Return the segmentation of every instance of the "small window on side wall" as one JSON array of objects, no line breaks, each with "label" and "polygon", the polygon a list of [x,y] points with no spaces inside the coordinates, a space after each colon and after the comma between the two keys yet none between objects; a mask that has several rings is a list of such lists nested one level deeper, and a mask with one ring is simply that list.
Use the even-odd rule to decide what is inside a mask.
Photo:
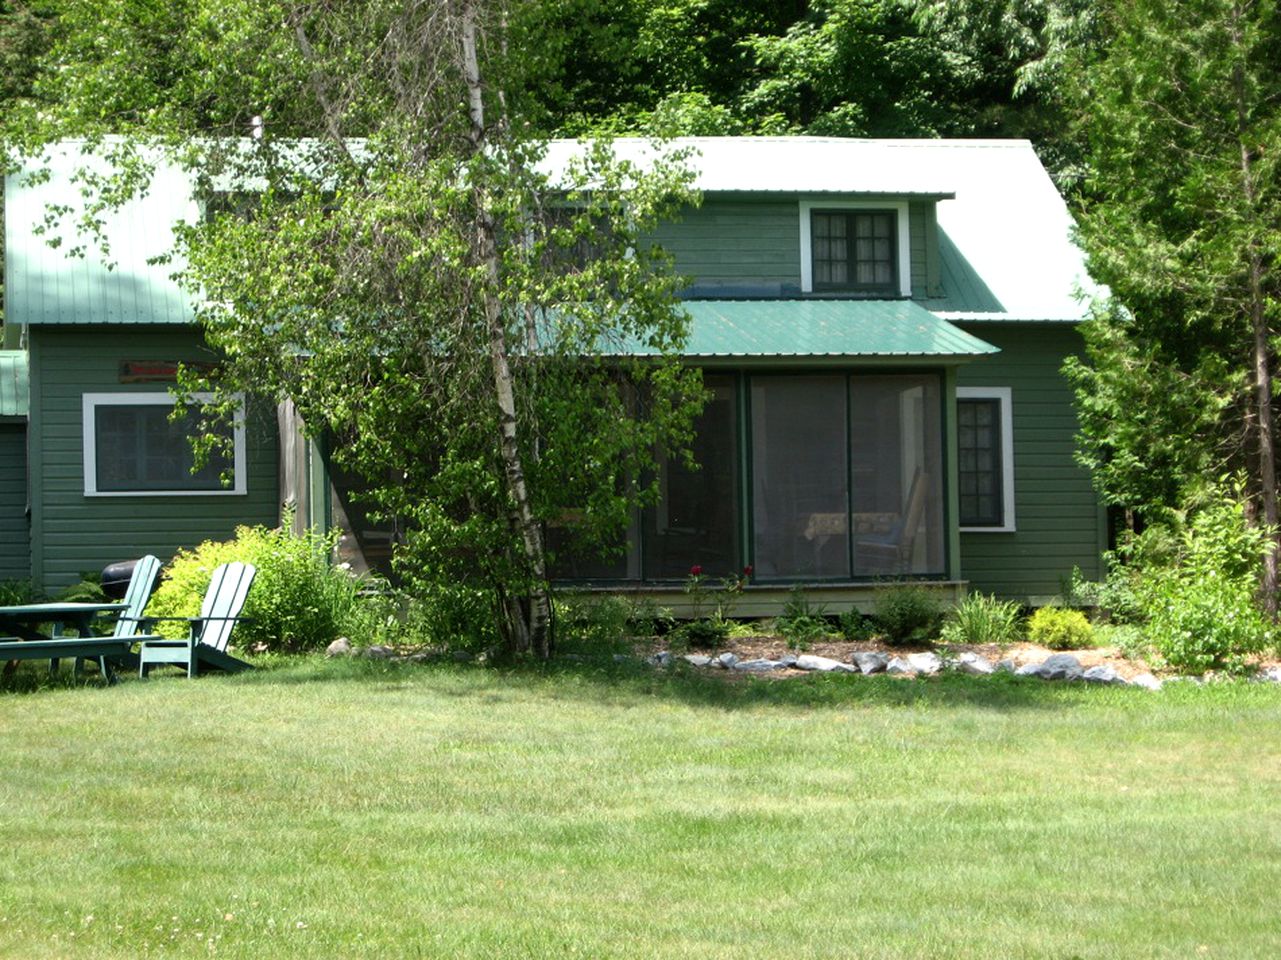
[{"label": "small window on side wall", "polygon": [[1011,402],[1011,389],[1007,387],[959,387],[957,391],[959,518],[960,529],[969,532],[1011,532],[1015,531],[1014,508],[1014,483]]},{"label": "small window on side wall", "polygon": [[[232,444],[232,456],[215,455],[200,469],[193,473],[194,456],[189,439],[197,428],[195,413],[177,422],[169,420],[176,400],[168,393],[153,392],[83,394],[83,426],[84,491],[86,496],[182,496],[241,495],[246,493],[245,460],[245,436],[242,414],[235,425],[221,427]],[[195,400],[213,399],[201,393]],[[230,474],[231,484],[224,483],[223,476]]]}]

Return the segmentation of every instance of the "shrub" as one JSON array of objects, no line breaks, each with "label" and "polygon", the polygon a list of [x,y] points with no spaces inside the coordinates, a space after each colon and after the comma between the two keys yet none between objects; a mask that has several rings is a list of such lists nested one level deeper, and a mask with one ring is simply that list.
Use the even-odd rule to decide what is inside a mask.
[{"label": "shrub", "polygon": [[801,586],[797,585],[792,588],[782,613],[776,620],[776,626],[780,634],[787,642],[789,649],[798,650],[807,650],[810,644],[826,635],[829,629],[824,606],[813,607]]},{"label": "shrub", "polygon": [[1241,502],[1225,497],[1196,512],[1179,534],[1175,560],[1168,568],[1142,578],[1140,588],[1142,607],[1148,618],[1147,635],[1154,648],[1174,668],[1198,673],[1207,669],[1235,666],[1244,656],[1262,649],[1272,641],[1273,629],[1255,604],[1262,558],[1269,545],[1266,532],[1247,524]]},{"label": "shrub", "polygon": [[1021,606],[1016,602],[999,600],[994,596],[985,595],[980,592],[967,595],[962,602],[953,608],[945,618],[940,637],[944,642],[954,644],[994,644],[1004,646],[1020,641],[1022,634]]},{"label": "shrub", "polygon": [[1031,642],[1055,650],[1070,650],[1093,646],[1093,629],[1086,615],[1078,610],[1060,607],[1046,606],[1035,611],[1028,623],[1028,637]]},{"label": "shrub", "polygon": [[874,634],[874,622],[871,618],[864,616],[858,609],[852,608],[839,616],[839,624],[842,635],[848,640],[857,642],[869,640]]},{"label": "shrub", "polygon": [[940,616],[938,600],[933,592],[919,586],[898,586],[881,591],[876,598],[876,617],[891,645],[899,645],[930,642],[938,630]]},{"label": "shrub", "polygon": [[[299,538],[285,529],[241,526],[232,541],[206,541],[194,549],[180,551],[168,568],[167,575],[147,606],[148,615],[186,617],[197,615],[214,569],[221,564],[237,560],[253,564],[258,570],[243,612],[249,620],[238,625],[233,636],[240,647],[260,645],[288,650],[320,649],[359,623],[357,594],[361,583],[344,570],[329,564],[335,537],[309,533]],[[160,632],[170,636],[184,636],[185,624],[169,622],[160,624]]]},{"label": "shrub", "polygon": [[590,652],[621,650],[630,634],[629,625],[633,612],[632,606],[627,600],[615,596],[595,594],[564,594],[556,597],[554,610],[556,618],[555,641],[560,650],[584,650]]},{"label": "shrub", "polygon": [[716,617],[708,617],[683,622],[671,632],[672,646],[679,648],[683,646],[695,649],[712,649],[718,646],[730,635],[731,621]]}]

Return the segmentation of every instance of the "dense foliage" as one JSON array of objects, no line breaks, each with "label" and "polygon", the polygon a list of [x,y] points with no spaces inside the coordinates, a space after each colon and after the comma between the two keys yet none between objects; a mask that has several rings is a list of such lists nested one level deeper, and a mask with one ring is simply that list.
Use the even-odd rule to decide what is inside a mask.
[{"label": "dense foliage", "polygon": [[[1125,0],[1107,6],[1104,55],[1080,76],[1079,105],[1087,120],[1090,175],[1080,229],[1093,277],[1109,286],[1116,302],[1102,308],[1086,330],[1088,362],[1071,361],[1067,370],[1077,389],[1082,427],[1082,457],[1110,502],[1139,509],[1157,520],[1202,498],[1211,479],[1233,472],[1246,475],[1250,516],[1275,533],[1278,522],[1273,384],[1277,369],[1274,345],[1281,280],[1275,265],[1281,246],[1281,19],[1272,0],[1210,0],[1170,3],[1159,0]],[[1274,550],[1265,559],[1263,601],[1275,610],[1278,566]]]},{"label": "dense foliage", "polygon": [[[228,562],[243,561],[258,568],[242,614],[248,619],[236,626],[232,639],[238,647],[250,649],[260,645],[276,650],[322,649],[356,625],[359,582],[343,569],[330,565],[334,539],[311,534],[296,537],[286,529],[239,527],[232,541],[207,541],[190,550],[182,550],[166,568],[165,577],[147,605],[146,615],[156,617],[190,617],[198,614],[215,567]],[[158,623],[158,633],[183,639],[188,634],[185,622]]]}]

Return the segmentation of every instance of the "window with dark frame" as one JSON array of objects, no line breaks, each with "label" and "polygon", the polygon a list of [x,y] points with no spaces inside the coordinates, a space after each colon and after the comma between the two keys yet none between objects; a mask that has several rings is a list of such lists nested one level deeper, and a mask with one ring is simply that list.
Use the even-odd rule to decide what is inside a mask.
[{"label": "window with dark frame", "polygon": [[93,424],[96,454],[95,483],[97,492],[222,491],[221,475],[232,468],[232,463],[225,457],[215,454],[204,467],[192,473],[194,456],[188,437],[196,428],[194,415],[176,423],[168,419],[173,407],[166,405],[103,404],[96,405]]},{"label": "window with dark frame", "polygon": [[847,291],[898,295],[896,236],[897,232],[897,213],[892,210],[813,210],[810,215],[813,290],[818,291]]},{"label": "window with dark frame", "polygon": [[959,518],[961,527],[999,527],[1004,525],[1003,506],[1004,498],[1003,481],[1001,403],[998,398],[957,398],[958,429]]}]

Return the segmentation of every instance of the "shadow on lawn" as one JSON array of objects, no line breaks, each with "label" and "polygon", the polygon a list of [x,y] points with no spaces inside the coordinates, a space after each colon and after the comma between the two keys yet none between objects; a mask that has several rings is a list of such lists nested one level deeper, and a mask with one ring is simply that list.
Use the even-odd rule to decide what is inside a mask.
[{"label": "shadow on lawn", "polygon": [[915,680],[847,674],[812,674],[767,678],[729,671],[699,669],[680,664],[666,668],[655,668],[637,659],[614,661],[612,657],[484,666],[446,662],[402,663],[373,660],[281,660],[276,666],[235,677],[235,684],[365,683],[370,695],[398,692],[419,684],[430,685],[438,696],[481,697],[507,689],[542,690],[556,697],[599,700],[624,705],[631,699],[667,699],[687,705],[725,710],[762,709],[846,709],[859,706],[977,707],[998,710],[1049,710],[1069,707],[1080,700],[1132,695],[1143,697],[1146,692],[1053,683],[1005,675],[977,678],[954,674]]},{"label": "shadow on lawn", "polygon": [[[363,695],[375,697],[427,685],[436,696],[485,697],[507,690],[539,691],[558,698],[590,699],[625,706],[633,700],[665,699],[691,706],[727,710],[768,709],[844,709],[866,706],[983,708],[1002,711],[1064,709],[1085,701],[1137,701],[1152,696],[1146,691],[1041,681],[1002,674],[981,678],[952,674],[914,680],[849,674],[810,674],[766,678],[739,672],[693,668],[683,663],[656,669],[638,658],[615,660],[613,656],[562,658],[546,663],[482,665],[438,661],[419,663],[351,658],[328,660],[315,655],[306,657],[268,657],[259,659],[260,669],[230,677],[210,676],[193,682],[245,686],[289,686],[313,684],[361,684]],[[21,670],[0,687],[0,696],[94,686],[111,695],[98,680],[71,681],[69,671],[51,679],[46,670]],[[122,686],[184,684],[192,682],[176,675],[153,680],[122,679]]]}]

